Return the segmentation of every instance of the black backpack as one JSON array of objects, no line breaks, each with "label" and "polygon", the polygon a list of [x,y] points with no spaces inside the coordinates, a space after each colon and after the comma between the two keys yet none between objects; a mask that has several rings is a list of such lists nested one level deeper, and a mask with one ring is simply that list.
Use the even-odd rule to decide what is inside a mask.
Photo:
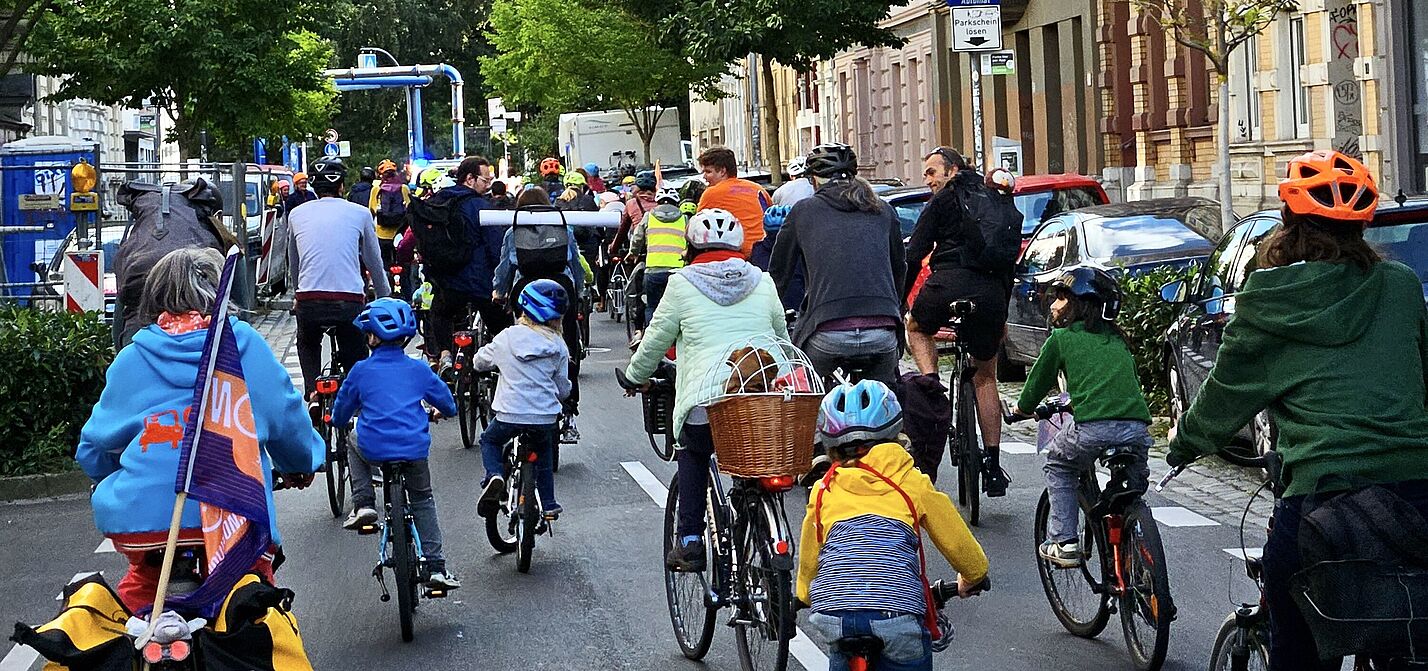
[{"label": "black backpack", "polygon": [[444,197],[442,193],[425,200],[413,199],[407,207],[408,220],[412,234],[416,236],[417,247],[427,268],[434,274],[440,276],[456,275],[467,266],[472,257],[474,242],[468,232],[466,224],[459,216],[461,204],[474,194]]},{"label": "black backpack", "polygon": [[978,185],[976,188],[961,188],[957,195],[967,221],[966,230],[978,233],[970,239],[982,243],[969,245],[966,261],[969,267],[996,274],[1009,274],[1021,250],[1023,216],[1017,209],[1013,198]]},{"label": "black backpack", "polygon": [[[517,268],[523,276],[528,278],[549,277],[563,273],[567,266],[571,232],[564,222],[564,213],[555,207],[529,206],[517,209],[513,219],[512,241],[516,254]],[[524,212],[559,212],[562,224],[545,224],[521,223],[519,215]]]}]

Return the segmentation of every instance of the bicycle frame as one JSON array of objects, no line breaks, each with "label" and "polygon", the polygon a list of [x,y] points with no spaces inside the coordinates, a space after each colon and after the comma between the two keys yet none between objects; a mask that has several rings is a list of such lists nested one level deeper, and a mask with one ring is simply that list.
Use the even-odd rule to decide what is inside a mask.
[{"label": "bicycle frame", "polygon": [[1091,576],[1086,564],[1082,563],[1081,570],[1086,573],[1095,593],[1100,594],[1108,593],[1118,598],[1126,594],[1125,562],[1121,552],[1121,542],[1124,529],[1124,512],[1142,499],[1141,494],[1126,487],[1128,464],[1125,459],[1131,454],[1117,450],[1102,455],[1098,460],[1109,468],[1111,475],[1108,487],[1102,491],[1093,472],[1082,476],[1081,496],[1091,505],[1091,520],[1100,526],[1105,536],[1105,542],[1096,544],[1101,559],[1102,577]]},{"label": "bicycle frame", "polygon": [[769,533],[774,557],[787,559],[789,565],[773,567],[781,570],[793,568],[794,546],[784,510],[782,493],[764,491],[756,481],[735,482],[735,487],[744,488],[748,492],[741,492],[742,505],[736,508],[724,488],[717,464],[717,458],[711,455],[706,514],[712,555],[717,559],[714,564],[714,585],[710,585],[711,603],[719,607],[736,603],[735,596],[752,601],[752,594],[734,594],[741,583],[736,579],[747,567],[742,562],[752,543],[759,541],[751,537],[753,515],[757,514]]}]

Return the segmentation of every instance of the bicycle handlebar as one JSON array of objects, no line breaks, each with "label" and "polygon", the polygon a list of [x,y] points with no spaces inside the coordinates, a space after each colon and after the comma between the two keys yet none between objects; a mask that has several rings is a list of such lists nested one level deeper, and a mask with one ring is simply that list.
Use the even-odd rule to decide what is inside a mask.
[{"label": "bicycle handlebar", "polygon": [[[641,389],[642,385],[636,384],[630,380],[625,374],[623,369],[617,367],[614,370],[617,382],[622,389],[633,391],[637,391]],[[654,386],[664,384],[667,380],[655,377],[650,377],[647,381],[649,385]]]},{"label": "bicycle handlebar", "polygon": [[[939,579],[930,586],[935,606],[939,610],[943,609],[952,598],[959,596],[958,583],[954,581],[950,583]],[[969,589],[969,596],[991,590],[990,574]]]},{"label": "bicycle handlebar", "polygon": [[1071,404],[1058,401],[1049,401],[1038,406],[1033,412],[1032,417],[1013,412],[1014,409],[1010,403],[1003,400],[1003,419],[1008,425],[1013,424],[1033,418],[1042,421],[1050,419],[1054,415],[1073,412]]}]

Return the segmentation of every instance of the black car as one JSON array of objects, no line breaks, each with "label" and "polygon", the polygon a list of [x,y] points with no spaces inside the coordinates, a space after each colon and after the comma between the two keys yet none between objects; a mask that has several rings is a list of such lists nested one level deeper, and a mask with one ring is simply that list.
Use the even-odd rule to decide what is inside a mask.
[{"label": "black car", "polygon": [[904,186],[880,188],[875,186],[875,190],[880,198],[892,206],[899,219],[901,231],[905,244],[910,237],[923,210],[930,199],[931,191],[927,186]]},{"label": "black car", "polygon": [[[1171,410],[1176,421],[1205,383],[1214,364],[1225,327],[1234,313],[1236,292],[1259,266],[1260,247],[1282,221],[1279,210],[1264,210],[1242,219],[1223,237],[1205,263],[1200,265],[1188,280],[1172,282],[1161,288],[1162,299],[1177,306],[1178,316],[1166,334],[1164,364],[1171,394]],[[1414,269],[1422,281],[1428,282],[1428,198],[1380,204],[1364,237],[1382,253]],[[1226,452],[1232,462],[1258,456],[1274,445],[1275,429],[1268,412],[1261,412],[1239,435],[1239,443]],[[1425,300],[1428,301],[1428,284],[1425,284]]]},{"label": "black car", "polygon": [[1204,198],[1173,198],[1088,207],[1055,215],[1036,229],[1018,261],[1009,308],[1003,362],[1008,380],[1019,372],[1020,367],[1034,363],[1049,333],[1049,303],[1045,291],[1050,282],[1071,268],[1086,265],[1103,268],[1115,274],[1126,273],[1133,275],[1164,267],[1187,267],[1200,264],[1213,248],[1212,238],[1219,233],[1220,204]]}]

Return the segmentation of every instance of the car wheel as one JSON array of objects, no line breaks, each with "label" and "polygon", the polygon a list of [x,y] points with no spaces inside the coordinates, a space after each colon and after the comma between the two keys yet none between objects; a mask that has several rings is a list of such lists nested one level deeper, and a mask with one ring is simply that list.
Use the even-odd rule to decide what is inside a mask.
[{"label": "car wheel", "polygon": [[1277,441],[1277,428],[1269,415],[1268,411],[1260,411],[1251,422],[1251,436],[1252,444],[1256,454],[1262,456],[1273,450]]}]

